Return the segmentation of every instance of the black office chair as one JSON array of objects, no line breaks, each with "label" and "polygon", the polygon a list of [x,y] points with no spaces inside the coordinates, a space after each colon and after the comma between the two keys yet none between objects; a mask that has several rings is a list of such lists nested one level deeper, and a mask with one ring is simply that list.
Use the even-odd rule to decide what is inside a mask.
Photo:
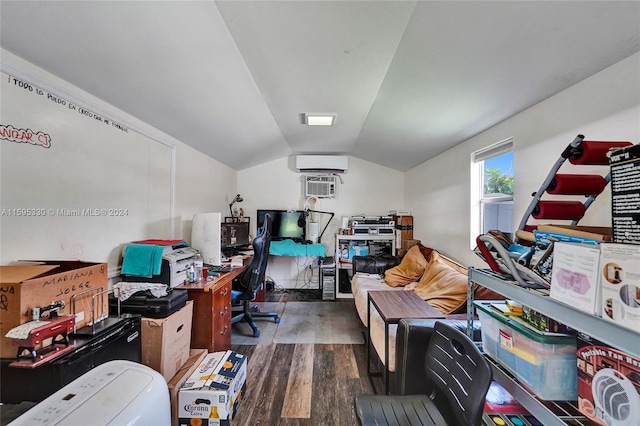
[{"label": "black office chair", "polygon": [[253,239],[252,245],[254,254],[248,266],[232,283],[232,303],[236,302],[232,309],[233,315],[230,323],[234,324],[243,320],[249,324],[253,331],[253,337],[259,337],[260,333],[253,319],[259,317],[272,317],[277,324],[280,320],[277,312],[260,312],[250,306],[257,294],[263,288],[266,269],[269,256],[269,251],[271,239],[271,219],[270,215],[265,215],[264,223],[258,236]]},{"label": "black office chair", "polygon": [[418,425],[422,426],[429,425],[480,425],[486,396],[492,380],[492,371],[488,362],[475,345],[465,334],[438,320],[435,325],[425,358],[425,370],[428,378],[423,395],[358,395],[355,399],[356,414],[362,426],[397,425],[401,426]]}]

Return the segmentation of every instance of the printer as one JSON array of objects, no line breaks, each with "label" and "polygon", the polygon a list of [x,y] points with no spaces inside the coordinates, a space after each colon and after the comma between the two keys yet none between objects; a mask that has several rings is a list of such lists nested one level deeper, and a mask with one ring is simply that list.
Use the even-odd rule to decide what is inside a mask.
[{"label": "printer", "polygon": [[[122,276],[124,282],[139,282],[162,283],[167,285],[172,288],[182,284],[187,280],[187,271],[194,260],[197,250],[191,247],[185,247],[181,245],[167,245],[164,249],[160,274],[151,276],[152,278],[129,275]],[[124,257],[127,247],[134,243],[126,245],[123,251],[123,257]]]}]

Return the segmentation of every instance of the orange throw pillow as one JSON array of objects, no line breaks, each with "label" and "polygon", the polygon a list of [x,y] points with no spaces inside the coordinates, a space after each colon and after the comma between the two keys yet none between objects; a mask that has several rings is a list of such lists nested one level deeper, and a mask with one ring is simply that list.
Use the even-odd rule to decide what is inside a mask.
[{"label": "orange throw pillow", "polygon": [[419,296],[441,312],[442,314],[447,315],[456,312],[465,305],[467,297],[468,278],[466,274],[460,272],[447,263],[440,256],[435,250],[431,254],[428,265],[414,292]]},{"label": "orange throw pillow", "polygon": [[425,257],[421,251],[419,245],[415,245],[409,249],[402,259],[400,264],[385,271],[385,282],[392,287],[404,286],[412,282],[418,281],[424,272],[427,264]]}]

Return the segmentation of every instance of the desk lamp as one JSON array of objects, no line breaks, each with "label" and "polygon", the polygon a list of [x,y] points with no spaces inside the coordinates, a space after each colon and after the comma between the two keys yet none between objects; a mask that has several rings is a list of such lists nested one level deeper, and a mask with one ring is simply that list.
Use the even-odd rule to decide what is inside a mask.
[{"label": "desk lamp", "polygon": [[237,194],[230,204],[229,205],[229,206],[231,217],[235,217],[235,216],[232,209],[233,205],[237,202],[243,202],[243,199],[241,195],[239,194]]}]

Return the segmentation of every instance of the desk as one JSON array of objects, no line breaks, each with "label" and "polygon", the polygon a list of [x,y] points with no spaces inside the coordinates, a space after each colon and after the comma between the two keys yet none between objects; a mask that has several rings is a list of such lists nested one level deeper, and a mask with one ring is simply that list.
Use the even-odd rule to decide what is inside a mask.
[{"label": "desk", "polygon": [[398,324],[399,320],[403,318],[445,318],[442,314],[428,303],[422,299],[412,291],[389,291],[379,290],[377,291],[369,291],[367,294],[368,299],[367,312],[367,366],[368,372],[371,376],[370,366],[371,330],[372,323],[371,320],[371,305],[377,310],[384,322],[385,326],[385,336],[384,381],[385,385],[384,392],[385,395],[389,393],[389,368],[388,364],[389,356],[389,324]]},{"label": "desk", "polygon": [[188,290],[188,299],[194,302],[191,343],[191,348],[197,349],[206,348],[210,353],[230,349],[231,341],[231,295],[232,281],[249,265],[247,260],[244,266],[235,268],[230,272],[221,274],[213,279],[206,282],[188,284],[186,283],[175,288]]}]

